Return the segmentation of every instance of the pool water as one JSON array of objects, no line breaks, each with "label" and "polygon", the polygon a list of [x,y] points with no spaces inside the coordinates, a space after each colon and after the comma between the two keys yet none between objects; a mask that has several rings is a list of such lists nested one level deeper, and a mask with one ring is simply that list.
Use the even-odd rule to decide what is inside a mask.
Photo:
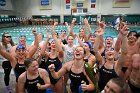
[{"label": "pool water", "polygon": [[[46,28],[49,32],[50,34],[51,32],[51,26],[20,26],[16,27],[2,28],[0,30],[0,35],[1,33],[0,40],[2,35],[4,32],[9,32],[11,35],[14,42],[18,43],[18,37],[22,34],[26,35],[27,39],[27,44],[31,44],[33,42],[34,38],[33,34],[32,33],[32,29],[36,29],[38,31],[36,32],[41,32],[43,33],[45,38],[44,37],[44,41],[46,38],[46,34],[45,32]],[[118,32],[114,30],[114,29],[110,27],[106,27],[105,30],[104,38],[108,36],[112,36],[112,37],[116,38],[118,34]],[[66,26],[65,26],[56,26],[55,30],[59,33],[61,33],[61,30],[64,29],[65,29],[68,34],[68,31]],[[75,26],[73,30],[75,33],[79,33],[79,29],[83,27],[84,26],[78,26],[80,25],[76,26]],[[140,32],[140,27],[134,26],[132,27],[130,27],[130,31],[135,30],[138,32]],[[95,32],[96,28],[96,27],[91,26],[93,34]]]}]

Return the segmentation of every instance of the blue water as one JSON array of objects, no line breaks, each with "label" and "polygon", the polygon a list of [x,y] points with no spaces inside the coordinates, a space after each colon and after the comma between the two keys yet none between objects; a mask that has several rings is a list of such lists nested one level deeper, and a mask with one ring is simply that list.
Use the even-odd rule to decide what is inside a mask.
[{"label": "blue water", "polygon": [[[0,35],[1,33],[0,40],[2,35],[4,32],[9,32],[11,35],[14,42],[18,43],[18,37],[22,34],[26,35],[27,39],[27,44],[31,44],[33,42],[34,38],[33,34],[32,33],[32,29],[36,29],[38,32],[42,32],[44,33],[44,37],[47,37],[46,36],[45,30],[47,29],[49,32],[50,34],[51,32],[51,27],[49,26],[18,26],[18,27],[2,28],[0,30]],[[105,30],[105,32],[104,37],[108,36],[112,36],[112,37],[116,38],[118,34],[118,32],[114,30],[114,29],[110,27],[106,27]],[[61,30],[64,29],[68,32],[67,28],[64,26],[58,26],[54,29],[59,33],[61,33]],[[75,26],[73,30],[75,33],[79,33],[79,29],[83,27],[84,26]],[[130,31],[135,30],[138,32],[140,32],[140,27],[132,26],[134,27],[129,27],[130,29]],[[90,27],[92,28],[92,32],[94,33],[96,29],[96,27]],[[44,38],[45,41],[46,38]]]}]

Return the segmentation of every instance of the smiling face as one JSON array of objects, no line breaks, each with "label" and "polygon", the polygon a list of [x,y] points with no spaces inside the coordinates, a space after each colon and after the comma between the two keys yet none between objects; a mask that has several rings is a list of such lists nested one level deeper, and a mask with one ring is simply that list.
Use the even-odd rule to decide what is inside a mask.
[{"label": "smiling face", "polygon": [[8,33],[4,33],[6,34],[3,34],[2,38],[4,42],[8,42],[7,43],[11,41],[11,35]]},{"label": "smiling face", "polygon": [[74,52],[74,58],[78,60],[85,58],[84,57],[84,51],[83,47],[78,46],[78,48],[77,46]]},{"label": "smiling face", "polygon": [[74,38],[72,36],[68,36],[68,41],[67,39],[68,43],[68,44],[72,45],[74,41]]},{"label": "smiling face", "polygon": [[26,36],[20,36],[19,39],[19,44],[21,44],[25,45],[26,43]]},{"label": "smiling face", "polygon": [[52,41],[50,45],[50,47],[53,51],[54,50],[56,49],[56,45],[54,41]]},{"label": "smiling face", "polygon": [[44,34],[40,33],[36,36],[38,36],[38,40],[41,41],[43,40],[43,35]]},{"label": "smiling face", "polygon": [[105,51],[105,58],[110,60],[114,59],[115,55],[114,51],[115,53],[114,48],[110,47],[108,48],[106,48]]},{"label": "smiling face", "polygon": [[95,35],[91,35],[89,39],[94,45],[95,39],[96,41],[96,36]]},{"label": "smiling face", "polygon": [[16,54],[18,58],[23,59],[21,58],[25,58],[26,54],[26,49],[18,49],[17,51],[16,49]]},{"label": "smiling face", "polygon": [[122,87],[120,87],[116,84],[110,80],[106,85],[104,89],[104,93],[121,93],[121,90],[120,92],[121,88]]},{"label": "smiling face", "polygon": [[113,38],[111,37],[107,37],[105,41],[105,45],[108,47],[112,47],[113,43]]},{"label": "smiling face", "polygon": [[135,32],[130,32],[128,35],[128,42],[136,42],[137,40],[137,36],[136,38],[137,33]]},{"label": "smiling face", "polygon": [[27,70],[31,73],[35,74],[39,72],[38,71],[39,65],[37,61],[35,61],[31,62],[32,63],[28,66]]},{"label": "smiling face", "polygon": [[85,32],[84,33],[84,29],[80,29],[79,33],[80,31],[79,36],[83,37],[81,36],[84,36]]}]

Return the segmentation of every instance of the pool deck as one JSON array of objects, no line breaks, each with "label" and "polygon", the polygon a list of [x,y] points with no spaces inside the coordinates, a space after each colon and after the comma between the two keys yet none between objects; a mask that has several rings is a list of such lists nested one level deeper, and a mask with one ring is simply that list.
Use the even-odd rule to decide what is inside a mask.
[{"label": "pool deck", "polygon": [[[2,67],[0,63],[0,93],[6,93],[5,90],[4,77],[4,72]],[[10,78],[10,88],[12,89],[12,93],[16,93],[15,90],[15,81],[16,83],[15,79],[16,81],[15,76],[13,71],[11,71]]]}]

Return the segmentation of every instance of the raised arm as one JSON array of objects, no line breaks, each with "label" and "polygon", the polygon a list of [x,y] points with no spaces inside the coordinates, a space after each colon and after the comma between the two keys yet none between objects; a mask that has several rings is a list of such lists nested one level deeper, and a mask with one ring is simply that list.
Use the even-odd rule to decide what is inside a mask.
[{"label": "raised arm", "polygon": [[102,22],[98,24],[100,25],[97,26],[99,26],[96,32],[95,31],[96,38],[94,46],[94,50],[95,56],[97,60],[98,61],[100,61],[98,62],[102,64],[103,58],[101,55],[101,53],[99,51],[100,44],[103,43],[103,38],[105,26],[106,25]]},{"label": "raised arm", "polygon": [[52,27],[52,36],[57,47],[57,51],[59,52],[59,56],[62,57],[63,57],[63,51],[60,41],[59,42],[55,34],[56,33],[55,30],[55,26],[57,25],[56,21]]},{"label": "raised arm", "polygon": [[68,37],[70,35],[74,36],[73,30],[75,22],[76,22],[76,18],[73,18],[73,19],[70,26],[68,33]]},{"label": "raised arm", "polygon": [[102,36],[96,36],[96,38],[94,46],[94,53],[96,58],[98,62],[102,64],[103,58],[101,55],[100,51],[99,53],[99,48],[100,38],[102,38]]},{"label": "raised arm", "polygon": [[57,79],[63,76],[64,76],[65,73],[67,73],[67,68],[69,65],[69,63],[65,63],[62,67],[58,72],[55,72],[55,68],[54,64],[49,65],[49,67],[48,67],[50,71],[52,76],[53,76],[53,78]]},{"label": "raised arm", "polygon": [[45,83],[46,84],[42,85],[38,83],[37,85],[38,89],[45,89],[49,87],[50,87],[51,83],[50,85],[50,80],[48,72],[44,69],[39,68],[40,70],[41,75],[40,75],[44,81]]},{"label": "raised arm", "polygon": [[39,43],[37,35],[37,31],[36,30],[32,30],[32,32],[34,35],[35,41],[34,45],[31,46],[29,50],[29,53],[27,57],[32,57],[35,53],[38,47],[39,47]]},{"label": "raised arm", "polygon": [[[46,30],[46,34],[47,38],[45,42],[44,44],[43,42],[43,47],[41,49],[40,55],[38,59],[37,60],[37,61],[40,65],[41,60],[44,55],[46,50],[48,47],[49,42],[50,38],[50,36],[48,32],[48,30]],[[45,57],[48,57],[48,53],[46,53]]]},{"label": "raised arm", "polygon": [[12,68],[15,62],[15,59],[13,55],[8,52],[6,52],[2,47],[0,43],[0,55],[1,55],[5,58],[9,60],[10,60],[12,66]]},{"label": "raised arm", "polygon": [[123,21],[123,24],[121,21],[119,28],[119,32],[116,43],[115,44],[115,51],[118,52],[119,52],[121,47],[123,35],[122,37],[122,30],[124,25],[126,25]]},{"label": "raised arm", "polygon": [[119,58],[115,69],[117,72],[117,73],[119,76],[124,78],[122,71],[122,69],[123,65],[126,60],[127,53],[128,49],[127,51],[128,45],[127,39],[128,27],[126,25],[122,28],[121,32],[122,36],[122,41],[121,50],[121,54]]},{"label": "raised arm", "polygon": [[78,42],[80,46],[84,46],[84,42],[81,40],[77,34],[75,34],[75,38],[79,39],[78,40]]},{"label": "raised arm", "polygon": [[85,18],[84,20],[85,28],[86,26],[85,31],[86,29],[87,27],[88,30],[89,35],[88,33],[88,39],[92,33],[92,31],[87,19]]}]

